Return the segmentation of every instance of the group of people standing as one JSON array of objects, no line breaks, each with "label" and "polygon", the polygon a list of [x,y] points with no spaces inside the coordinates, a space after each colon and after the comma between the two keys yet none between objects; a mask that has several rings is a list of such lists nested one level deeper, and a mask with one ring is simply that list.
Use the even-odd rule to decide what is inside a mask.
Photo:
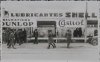
[{"label": "group of people standing", "polygon": [[11,48],[11,47],[15,49],[17,49],[13,46],[17,43],[20,45],[26,42],[27,40],[27,34],[25,28],[24,30],[20,29],[17,30],[9,28],[7,28],[3,30],[3,42],[6,43],[7,43],[7,48]]},{"label": "group of people standing", "polygon": [[[16,30],[14,29],[12,29],[8,28],[10,29],[5,29],[3,33],[3,40],[6,44],[7,43],[8,48],[12,48],[11,47],[15,49],[17,49],[13,46],[17,43],[20,45],[26,42],[27,40],[27,33],[25,29],[24,30],[20,29]],[[52,30],[48,30],[48,45],[47,49],[50,49],[51,45],[53,48],[56,48],[56,45],[54,41],[53,36]],[[65,34],[67,41],[67,48],[69,48],[69,46],[72,40],[71,37],[72,37],[71,32],[71,30],[67,30],[66,34]],[[34,31],[34,35],[33,33],[35,39],[34,44],[38,44],[38,31],[36,28]]]},{"label": "group of people standing", "polygon": [[76,37],[82,37],[82,29],[80,28],[76,28],[73,33],[73,36]]}]

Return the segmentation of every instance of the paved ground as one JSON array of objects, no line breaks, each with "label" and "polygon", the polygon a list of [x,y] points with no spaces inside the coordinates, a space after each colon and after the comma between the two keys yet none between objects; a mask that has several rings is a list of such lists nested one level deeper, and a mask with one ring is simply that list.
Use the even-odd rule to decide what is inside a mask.
[{"label": "paved ground", "polygon": [[1,62],[1,42],[0,44],[0,62]]},{"label": "paved ground", "polygon": [[59,43],[55,44],[57,45],[57,48],[54,49],[50,48],[52,49],[47,49],[47,45],[49,44],[45,43],[41,43],[37,44],[27,43],[20,46],[18,45],[14,46],[18,49],[14,49],[10,48],[12,49],[7,49],[5,44],[3,44],[3,47],[2,54],[3,52],[2,57],[2,62],[99,62],[98,55],[98,50],[97,46],[93,46],[87,43],[73,43],[71,44],[69,49],[67,48],[66,47],[66,43]]}]

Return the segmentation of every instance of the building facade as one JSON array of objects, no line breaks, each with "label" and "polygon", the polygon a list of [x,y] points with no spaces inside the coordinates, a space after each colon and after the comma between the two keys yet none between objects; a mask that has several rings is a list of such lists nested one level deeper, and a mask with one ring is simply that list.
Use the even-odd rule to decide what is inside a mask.
[{"label": "building facade", "polygon": [[[1,10],[6,11],[6,16],[4,17],[6,17],[10,14],[10,16],[12,19],[9,18],[9,19],[4,18],[3,21],[4,22],[3,25],[4,23],[3,27],[7,27],[7,24],[6,26],[5,21],[8,21],[13,19],[14,20],[23,21],[21,20],[26,21],[24,20],[29,21],[28,23],[30,24],[31,21],[33,25],[29,27],[29,25],[25,28],[27,31],[29,35],[29,37],[33,35],[32,32],[36,29],[38,29],[39,33],[39,37],[46,38],[44,37],[48,37],[48,30],[52,30],[52,31],[54,35],[54,37],[64,38],[67,30],[70,29],[72,32],[72,37],[75,38],[75,37],[84,38],[86,34],[87,36],[92,35],[94,36],[96,34],[94,34],[98,27],[97,27],[98,25],[97,14],[96,11],[95,13],[96,9],[97,8],[93,9],[90,8],[91,6],[90,2],[88,8],[86,8],[86,3],[82,3],[83,5],[84,6],[80,5],[85,9],[81,9],[81,6],[80,8],[76,8],[78,7],[73,5],[71,6],[75,8],[74,9],[69,6],[64,2],[62,3],[66,4],[61,6],[59,5],[60,3],[59,1],[59,4],[57,3],[59,7],[55,6],[56,5],[50,6],[52,5],[48,2],[46,2],[50,5],[46,6],[45,11],[43,10],[45,9],[43,9],[45,5],[43,7],[42,5],[40,6],[39,4],[37,5],[36,3],[36,5],[32,4],[30,5],[29,2],[25,2],[28,4],[29,4],[29,7],[25,6],[25,7],[22,6],[21,8],[16,4],[18,7],[16,8],[14,7],[10,9],[9,10],[10,6],[9,7],[9,8],[5,6],[5,7],[6,8]],[[73,33],[78,29],[82,30],[81,35]],[[17,26],[18,28],[17,23],[7,23],[11,25],[8,25],[9,27],[13,26]],[[86,29],[87,27],[87,32],[89,33],[85,34]],[[34,8],[38,8],[36,9],[34,11]],[[23,25],[24,26],[25,26],[24,22]],[[52,4],[54,4],[53,1]],[[38,5],[39,5],[39,7],[37,7]],[[19,4],[18,1],[17,3]],[[9,13],[10,12],[11,12],[13,13]],[[18,18],[20,19],[15,19]],[[40,5],[41,4],[42,4],[41,2]],[[70,3],[69,5],[71,5]],[[66,7],[67,5],[67,9]],[[24,10],[24,14],[23,12]],[[86,17],[87,15],[87,19]],[[34,6],[36,7],[33,7]],[[40,8],[42,9],[39,9]],[[57,9],[54,9],[55,8]],[[65,10],[62,10],[63,9]],[[92,10],[94,11],[91,11]]]},{"label": "building facade", "polygon": [[[28,9],[27,4],[25,7],[19,8],[20,10],[19,12],[18,7],[20,7],[20,6],[9,9],[10,7],[10,5],[7,11],[13,12],[13,10],[15,14],[11,15],[14,16],[16,18],[20,17],[19,18],[20,20],[24,20],[26,19],[25,18],[29,18],[27,20],[29,19],[34,25],[26,27],[14,27],[12,28],[17,30],[20,29],[24,30],[25,29],[27,33],[27,37],[29,38],[33,38],[34,36],[33,32],[34,32],[35,29],[38,29],[39,37],[39,38],[43,38],[41,39],[46,38],[47,40],[48,34],[48,30],[52,30],[54,38],[63,39],[65,39],[65,35],[67,30],[69,29],[71,30],[72,38],[78,40],[80,40],[81,38],[82,41],[87,38],[87,37],[91,35],[93,36],[97,36],[98,26],[98,19],[97,17],[99,16],[95,16],[98,14],[94,10],[98,9],[96,7],[95,5],[97,4],[91,5],[91,3],[88,4],[86,8],[86,2],[81,8],[75,9],[76,8],[72,9],[68,8],[68,9],[65,9],[65,11],[63,11],[61,10],[65,8],[63,8],[59,6],[60,7],[55,7],[56,9],[53,8],[52,11],[51,9],[48,8],[49,6],[46,8],[44,9],[46,10],[43,9],[44,7],[41,7],[42,5],[40,6],[40,3],[39,5],[42,9],[40,9],[37,7],[31,7],[31,5],[28,3],[30,6]],[[62,18],[62,16],[61,18],[59,17],[63,14],[67,14],[67,15],[69,14],[64,12],[66,12],[66,10],[69,10],[70,16],[71,17],[65,18],[67,17]],[[22,15],[26,15],[27,14],[23,14],[23,11],[29,15],[31,14],[33,16],[28,17],[30,16],[26,17],[22,17],[21,16],[20,12],[22,12]],[[75,31],[78,29],[82,30],[81,31],[81,35],[77,34],[75,34]],[[34,8],[38,8],[35,12],[40,12],[35,14],[34,15]],[[14,26],[18,24],[16,23],[7,23],[12,25]],[[85,18],[86,17],[82,14],[85,14],[86,12],[87,18]],[[67,6],[66,3],[63,7],[65,7],[65,5],[68,7],[69,7],[71,6]],[[24,10],[29,9],[31,10],[26,11]],[[7,8],[3,9],[1,9],[5,11],[6,9]],[[2,27],[5,28],[7,28],[7,26]],[[91,9],[92,5],[94,7]],[[5,20],[1,20],[3,21],[7,20],[6,18]],[[35,6],[35,5],[32,4],[32,6]],[[93,11],[94,13],[91,12],[91,10]],[[15,16],[17,15],[19,14],[19,16]],[[75,11],[78,13],[73,12]],[[72,8],[74,6],[73,4]],[[95,9],[92,9],[94,8],[95,6]],[[50,16],[50,13],[52,14]],[[84,8],[83,10],[81,9]],[[23,18],[24,18],[25,19],[21,19]],[[19,0],[15,0],[17,1]],[[71,1],[73,0],[69,0]],[[50,7],[52,7],[51,5]],[[51,11],[48,11],[50,10],[51,10]],[[48,12],[50,12],[49,14]],[[81,18],[82,16],[83,18]],[[9,18],[8,20],[10,20]],[[44,12],[41,12],[42,11]],[[78,24],[80,25],[77,25]]]}]

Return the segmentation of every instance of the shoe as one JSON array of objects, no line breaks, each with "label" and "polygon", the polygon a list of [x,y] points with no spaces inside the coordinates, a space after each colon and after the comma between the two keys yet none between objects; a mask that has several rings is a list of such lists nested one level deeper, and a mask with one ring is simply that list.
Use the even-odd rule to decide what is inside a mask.
[{"label": "shoe", "polygon": [[53,48],[56,48],[56,46],[53,46]]},{"label": "shoe", "polygon": [[20,43],[19,45],[21,45]]},{"label": "shoe", "polygon": [[9,48],[11,47],[6,47]]},{"label": "shoe", "polygon": [[50,47],[46,48],[49,49],[50,49]]},{"label": "shoe", "polygon": [[69,48],[68,46],[67,48]]},{"label": "shoe", "polygon": [[17,48],[12,48],[15,49]]}]

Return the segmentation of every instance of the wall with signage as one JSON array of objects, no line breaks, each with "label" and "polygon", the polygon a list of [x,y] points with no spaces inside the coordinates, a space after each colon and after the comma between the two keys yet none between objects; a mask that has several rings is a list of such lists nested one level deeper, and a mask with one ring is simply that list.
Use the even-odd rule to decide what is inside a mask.
[{"label": "wall with signage", "polygon": [[[10,2],[6,1],[8,2],[2,2],[1,9],[2,17],[1,15],[2,21],[2,26],[5,27],[27,27],[27,29],[29,33],[29,34],[33,32],[36,28],[39,30],[40,37],[47,37],[47,31],[51,29],[53,31],[54,37],[56,36],[60,37],[64,37],[67,30],[70,29],[72,31],[73,37],[85,37],[85,28],[87,28],[87,19],[90,19],[97,20],[97,13],[98,15],[97,11],[98,9],[94,7],[97,5],[98,4],[91,2],[92,3],[86,2],[88,3],[84,2],[74,2],[76,3],[72,2],[23,2],[25,3],[21,2],[14,2],[8,1]],[[40,21],[54,21],[55,23],[54,27],[53,25],[46,24],[42,25],[44,24],[38,25],[39,20]],[[76,30],[78,32],[79,29],[81,33],[81,35],[77,34],[75,34]],[[93,3],[94,5],[95,6],[92,5],[90,4]],[[92,6],[93,6],[93,8],[91,8]]]}]

